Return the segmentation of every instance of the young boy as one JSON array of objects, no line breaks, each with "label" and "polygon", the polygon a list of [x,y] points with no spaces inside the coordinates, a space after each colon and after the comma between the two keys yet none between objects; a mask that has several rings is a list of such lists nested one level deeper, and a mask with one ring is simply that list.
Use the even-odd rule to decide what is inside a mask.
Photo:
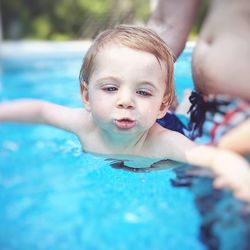
[{"label": "young boy", "polygon": [[173,58],[171,53],[164,41],[154,33],[146,28],[124,25],[103,32],[95,39],[86,56],[80,72],[80,88],[84,108],[69,108],[47,102],[35,100],[19,100],[0,104],[0,121],[13,121],[48,124],[74,133],[78,137],[84,151],[107,155],[120,155],[170,159],[176,161],[189,163],[210,168],[218,175],[214,182],[217,187],[227,187],[233,190],[236,196],[246,200],[250,200],[250,175],[247,162],[239,156],[231,152],[208,146],[198,146],[181,134],[161,127],[155,120],[163,117],[174,99],[175,95],[173,80]]}]

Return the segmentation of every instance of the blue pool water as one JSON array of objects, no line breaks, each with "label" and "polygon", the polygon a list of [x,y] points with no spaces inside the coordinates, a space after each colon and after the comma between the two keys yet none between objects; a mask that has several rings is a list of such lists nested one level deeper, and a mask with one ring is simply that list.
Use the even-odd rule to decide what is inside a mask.
[{"label": "blue pool water", "polygon": [[[246,205],[234,199],[228,191],[213,189],[211,179],[204,177],[196,177],[188,174],[188,165],[175,169],[135,172],[114,167],[111,162],[102,157],[82,152],[78,140],[72,135],[51,127],[19,124],[0,124],[0,250],[31,250],[35,249],[56,250],[128,250],[165,250],[240,249],[250,249],[250,215]],[[64,53],[42,53],[38,55],[21,53],[15,56],[5,53],[1,58],[1,87],[0,100],[8,100],[18,98],[39,98],[74,107],[81,106],[79,90],[78,75],[81,64],[83,53],[70,52]],[[177,95],[181,98],[183,90],[188,87],[192,88],[190,64],[191,51],[186,51],[176,64],[176,75]]]}]

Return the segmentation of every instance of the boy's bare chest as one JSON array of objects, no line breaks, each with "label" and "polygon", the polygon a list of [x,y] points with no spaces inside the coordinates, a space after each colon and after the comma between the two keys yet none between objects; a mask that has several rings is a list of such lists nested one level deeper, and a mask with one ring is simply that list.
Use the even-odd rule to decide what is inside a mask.
[{"label": "boy's bare chest", "polygon": [[80,142],[83,150],[87,152],[105,155],[126,155],[143,157],[164,158],[168,155],[168,146],[161,145],[158,139],[150,140],[143,140],[139,142],[133,144],[126,145],[122,145],[122,143],[119,143],[119,140],[114,142],[111,140],[105,140],[94,132],[90,132],[85,134],[78,136]]}]

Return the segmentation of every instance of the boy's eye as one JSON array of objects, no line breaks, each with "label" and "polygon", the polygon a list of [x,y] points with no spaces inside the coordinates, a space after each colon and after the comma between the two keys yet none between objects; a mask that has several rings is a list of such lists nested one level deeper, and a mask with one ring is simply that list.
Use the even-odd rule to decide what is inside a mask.
[{"label": "boy's eye", "polygon": [[142,96],[152,96],[152,94],[148,91],[142,90],[138,90],[136,93]]},{"label": "boy's eye", "polygon": [[110,92],[117,91],[117,87],[111,86],[108,86],[101,88],[105,91]]}]

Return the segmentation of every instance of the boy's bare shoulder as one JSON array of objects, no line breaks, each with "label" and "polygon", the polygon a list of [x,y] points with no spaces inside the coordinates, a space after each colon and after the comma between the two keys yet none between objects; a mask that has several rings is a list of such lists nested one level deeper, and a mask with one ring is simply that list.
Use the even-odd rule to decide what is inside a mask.
[{"label": "boy's bare shoulder", "polygon": [[168,142],[176,141],[176,139],[179,140],[183,140],[181,139],[186,138],[185,136],[178,132],[165,128],[158,124],[155,124],[151,129],[150,136],[151,134],[152,138],[156,138],[158,140],[156,141]]},{"label": "boy's bare shoulder", "polygon": [[161,130],[157,136],[159,141],[160,140],[163,144],[171,145],[173,147],[182,147],[184,146],[193,144],[193,142],[188,138],[182,134],[178,132],[167,129],[164,128],[162,131]]},{"label": "boy's bare shoulder", "polygon": [[187,150],[195,145],[196,144],[182,134],[178,132],[167,129],[157,124],[156,124],[150,133],[149,139],[151,142],[150,144],[152,148],[157,149],[157,153],[169,158],[173,160],[181,161],[183,158],[186,150]]},{"label": "boy's bare shoulder", "polygon": [[71,119],[71,123],[75,131],[73,132],[80,132],[83,130],[88,130],[93,126],[93,122],[91,113],[86,110],[87,109],[81,108],[73,108],[75,109],[71,109],[70,113],[71,113],[70,117]]},{"label": "boy's bare shoulder", "polygon": [[88,128],[90,123],[90,118],[91,116],[89,112],[83,108],[78,108],[66,107],[64,106],[51,103],[44,103],[43,114],[44,112],[43,118],[44,116],[44,123],[47,124],[60,128],[78,135],[80,132],[87,131]]}]

